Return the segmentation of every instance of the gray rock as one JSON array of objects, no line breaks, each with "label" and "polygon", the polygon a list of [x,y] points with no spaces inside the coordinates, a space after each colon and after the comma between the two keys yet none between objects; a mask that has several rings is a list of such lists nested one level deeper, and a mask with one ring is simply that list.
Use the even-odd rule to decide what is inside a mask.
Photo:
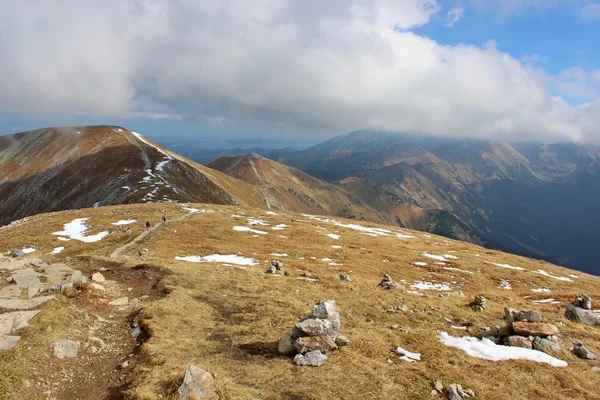
[{"label": "gray rock", "polygon": [[340,280],[348,282],[350,282],[352,281],[350,276],[347,273],[341,272],[339,275]]},{"label": "gray rock", "polygon": [[596,359],[596,356],[586,348],[583,344],[583,343],[578,341],[573,344],[573,351],[572,349],[573,354],[574,354],[580,358],[585,359],[591,360]]},{"label": "gray rock", "polygon": [[17,333],[17,331],[23,328],[28,327],[28,321],[40,312],[38,311],[17,311],[15,312],[11,312],[0,314],[0,334],[11,335],[9,334]]},{"label": "gray rock", "polygon": [[586,294],[582,294],[584,295],[577,296],[575,300],[572,304],[587,310],[592,310],[592,301],[591,297]]},{"label": "gray rock", "polygon": [[327,300],[323,302],[313,305],[311,313],[313,317],[318,318],[329,318],[333,316],[336,312],[336,305],[334,300]]},{"label": "gray rock", "polygon": [[271,266],[276,267],[274,268],[278,271],[283,271],[284,269],[284,264],[282,262],[278,261],[272,261]]},{"label": "gray rock", "polygon": [[521,336],[515,335],[511,335],[513,336],[509,336],[505,337],[504,342],[505,345],[513,347],[518,347],[530,349],[532,348],[532,343],[528,338]]},{"label": "gray rock", "polygon": [[335,312],[332,316],[326,319],[308,317],[300,321],[296,324],[296,328],[297,328],[309,336],[315,336],[325,334],[333,338],[337,337],[339,333],[340,327],[340,322],[339,313]]},{"label": "gray rock", "polygon": [[593,367],[592,366],[591,371],[596,373],[600,373],[600,367]]},{"label": "gray rock", "polygon": [[93,282],[100,283],[104,283],[106,279],[105,278],[100,272],[95,272],[97,273],[92,274],[91,279]]},{"label": "gray rock", "polygon": [[18,286],[14,285],[10,285],[12,286],[7,286],[0,289],[0,298],[16,298],[20,297],[21,293],[21,289]]},{"label": "gray rock", "polygon": [[281,336],[279,341],[278,348],[279,353],[284,354],[294,354],[296,353],[296,349],[294,345],[295,341],[295,338],[290,334],[285,334]]},{"label": "gray rock", "polygon": [[0,351],[3,350],[9,350],[15,347],[18,343],[20,339],[20,336],[16,336],[0,334]]},{"label": "gray rock", "polygon": [[18,249],[14,249],[10,252],[10,256],[13,257],[17,258],[18,257],[24,257],[25,255],[26,254],[22,251]]},{"label": "gray rock", "polygon": [[486,306],[486,300],[484,296],[483,295],[479,295],[474,298],[474,300],[468,305],[476,312],[482,312],[485,310]]},{"label": "gray rock", "polygon": [[578,306],[573,302],[567,306],[565,313],[566,318],[572,321],[581,323],[587,325],[593,325],[597,326],[600,325],[600,314],[593,313],[593,311],[588,309],[583,308]]},{"label": "gray rock", "polygon": [[275,266],[271,265],[267,270],[266,273],[271,274],[276,274],[277,272],[277,270]]},{"label": "gray rock", "polygon": [[69,358],[73,358],[77,357],[80,346],[79,342],[71,340],[61,339],[63,340],[58,340],[53,343],[54,351],[55,356],[59,359]]},{"label": "gray rock", "polygon": [[36,297],[29,299],[17,299],[13,298],[7,299],[0,299],[0,308],[10,309],[17,310],[27,310],[36,307],[45,302],[50,300],[54,300],[56,298],[50,294],[49,296],[44,296]]},{"label": "gray rock", "polygon": [[562,352],[560,346],[557,342],[539,337],[535,337],[532,344],[534,349],[552,355]]},{"label": "gray rock", "polygon": [[456,384],[452,384],[447,387],[448,392],[448,399],[451,400],[463,400],[462,395],[461,397],[458,391],[458,388]]},{"label": "gray rock", "polygon": [[299,366],[309,366],[318,367],[322,365],[327,361],[328,357],[324,354],[319,351],[320,350],[316,350],[307,353],[303,355],[298,353],[294,358],[294,363]]},{"label": "gray rock", "polygon": [[317,350],[325,354],[329,354],[338,350],[338,347],[335,342],[330,336],[326,335],[321,335],[317,336],[299,338],[295,341],[294,345],[299,354],[304,354],[309,353],[313,351]]},{"label": "gray rock", "polygon": [[339,334],[335,339],[335,343],[338,347],[349,346],[351,345],[351,341],[346,336]]},{"label": "gray rock", "polygon": [[401,285],[396,282],[392,280],[391,276],[388,274],[384,274],[382,281],[379,283],[377,287],[384,290],[392,290],[399,289],[404,290],[405,286]]},{"label": "gray rock", "polygon": [[511,323],[515,321],[524,322],[542,322],[542,317],[540,313],[534,310],[520,311],[513,309],[509,307],[505,307],[505,320],[508,325],[513,324]]},{"label": "gray rock", "polygon": [[190,364],[186,370],[183,382],[178,389],[178,393],[182,400],[215,400],[219,399],[218,390],[218,386],[216,381],[211,374],[203,369]]}]

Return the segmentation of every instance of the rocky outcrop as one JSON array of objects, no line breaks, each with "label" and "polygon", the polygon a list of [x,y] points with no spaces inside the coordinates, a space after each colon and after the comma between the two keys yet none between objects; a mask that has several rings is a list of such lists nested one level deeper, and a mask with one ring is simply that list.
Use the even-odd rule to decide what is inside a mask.
[{"label": "rocky outcrop", "polygon": [[178,394],[182,400],[216,400],[220,399],[217,382],[209,372],[190,363],[186,370],[183,382],[178,389]]},{"label": "rocky outcrop", "polygon": [[336,352],[340,346],[346,346],[351,343],[346,337],[339,335],[340,325],[340,318],[339,314],[336,310],[336,305],[334,300],[327,300],[313,306],[310,314],[296,323],[291,333],[282,335],[279,341],[278,350],[281,354],[297,354],[294,359],[295,365],[306,366],[320,366],[327,360],[327,356]]},{"label": "rocky outcrop", "polygon": [[600,326],[600,314],[592,312],[592,300],[589,296],[585,295],[577,296],[575,300],[567,306],[565,313],[565,317],[569,320],[587,325]]}]

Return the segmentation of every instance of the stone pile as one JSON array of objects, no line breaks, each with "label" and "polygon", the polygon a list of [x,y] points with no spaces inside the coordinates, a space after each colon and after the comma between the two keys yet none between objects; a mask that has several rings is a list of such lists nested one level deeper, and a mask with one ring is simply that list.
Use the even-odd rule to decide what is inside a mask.
[{"label": "stone pile", "polygon": [[271,264],[266,272],[269,274],[278,275],[283,275],[285,274],[284,269],[284,264],[281,262],[276,260],[271,262]]},{"label": "stone pile", "polygon": [[600,326],[600,313],[594,313],[592,309],[592,300],[590,296],[583,294],[584,295],[577,296],[575,300],[567,306],[565,313],[565,317],[569,320],[587,325],[591,325]]},{"label": "stone pile", "polygon": [[404,290],[405,288],[406,287],[394,281],[393,280],[389,274],[384,274],[382,281],[379,283],[377,287],[384,290],[389,290],[400,289]]},{"label": "stone pile", "polygon": [[497,344],[514,347],[519,347],[538,350],[550,354],[554,354],[561,351],[558,335],[559,331],[555,325],[542,322],[542,317],[540,313],[534,310],[524,311],[518,311],[509,307],[505,307],[505,326],[488,330],[481,335]]},{"label": "stone pile", "polygon": [[336,310],[336,305],[334,300],[328,300],[314,305],[310,314],[297,322],[290,334],[286,334],[281,337],[279,343],[279,352],[283,354],[295,355],[294,360],[295,364],[301,366],[321,366],[327,360],[329,356],[337,351],[339,347],[350,345],[350,341],[344,336],[339,334],[340,326],[340,319],[339,314]]},{"label": "stone pile", "polygon": [[484,296],[483,295],[479,295],[474,298],[474,299],[469,305],[471,309],[476,312],[482,312],[485,310],[486,306],[486,300]]}]

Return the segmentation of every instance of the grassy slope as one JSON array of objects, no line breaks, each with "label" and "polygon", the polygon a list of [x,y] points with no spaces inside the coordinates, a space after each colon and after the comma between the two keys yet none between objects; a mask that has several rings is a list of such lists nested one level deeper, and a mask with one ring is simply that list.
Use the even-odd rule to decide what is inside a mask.
[{"label": "grassy slope", "polygon": [[[193,362],[214,372],[225,393],[233,399],[429,398],[431,383],[435,378],[473,388],[480,399],[587,399],[600,398],[597,391],[598,375],[589,370],[600,363],[579,360],[566,351],[559,356],[570,364],[566,369],[524,361],[492,362],[470,357],[437,341],[436,332],[444,330],[458,337],[465,331],[453,331],[443,317],[452,318],[455,325],[471,323],[475,332],[479,327],[501,325],[504,305],[539,310],[548,322],[565,324],[560,326],[563,349],[567,349],[572,341],[582,339],[591,351],[600,354],[600,329],[571,323],[562,316],[565,305],[583,291],[600,300],[600,278],[580,273],[573,283],[555,280],[529,271],[515,271],[487,264],[483,261],[512,264],[532,270],[541,269],[564,277],[574,272],[540,261],[488,250],[469,244],[413,231],[414,239],[367,236],[352,230],[310,220],[298,214],[265,215],[263,210],[209,205],[195,205],[215,213],[197,213],[155,231],[133,251],[120,268],[130,268],[143,262],[136,258],[138,248],[150,249],[149,263],[170,271],[162,281],[173,288],[167,296],[146,306],[144,323],[152,334],[141,350],[148,362],[140,366],[131,392],[136,398],[151,399],[161,393],[168,396],[177,386],[188,363]],[[64,244],[65,251],[51,260],[67,259],[76,267],[79,255],[94,256],[100,266],[110,252],[144,230],[143,221],[157,222],[165,208],[171,220],[187,214],[179,205],[152,204],[97,208],[40,215],[0,229],[1,250],[34,246],[40,255]],[[342,318],[342,332],[354,342],[318,369],[294,367],[290,358],[277,355],[277,339],[308,311],[315,301],[335,298]],[[437,291],[423,291],[424,297],[400,291],[384,292],[375,287],[386,271],[397,281],[455,282],[452,287],[465,291],[466,297],[440,297]],[[73,218],[90,217],[90,234],[109,228],[112,234],[98,243],[60,242],[52,234]],[[211,263],[195,264],[173,260],[176,255],[239,254],[257,259],[261,264],[246,270]],[[270,232],[253,238],[251,233],[233,231],[233,225],[247,225],[247,217],[259,217],[272,225],[285,223],[291,227],[275,232],[268,226],[253,228]],[[280,279],[264,274],[273,251],[290,255],[282,258],[290,275]],[[458,257],[450,266],[475,273],[444,270],[420,254],[425,251],[437,254],[451,253]],[[423,362],[407,364],[389,352],[396,346],[422,353]],[[466,305],[478,293],[488,298],[488,309],[482,314],[473,313]],[[33,356],[15,360],[12,365],[26,377],[27,364],[37,360]],[[118,229],[109,223],[131,217],[141,222]],[[383,312],[385,308],[405,304],[412,312],[399,314]],[[533,304],[531,300],[551,297],[562,301],[563,305]],[[306,270],[321,281],[315,282],[296,279]],[[354,282],[341,282],[337,276],[339,271],[349,272]],[[497,288],[501,278],[511,281],[512,291]],[[535,294],[530,288],[552,287],[552,293]],[[329,257],[343,265],[333,266],[319,259]],[[427,261],[428,267],[410,266],[414,261]],[[325,233],[341,234],[341,240],[330,239]],[[389,328],[394,324],[407,328],[405,332]],[[36,329],[38,322],[35,318],[30,324]],[[330,245],[342,245],[343,249],[333,249]],[[24,352],[23,343],[15,350]],[[395,362],[388,366],[387,357]]]}]

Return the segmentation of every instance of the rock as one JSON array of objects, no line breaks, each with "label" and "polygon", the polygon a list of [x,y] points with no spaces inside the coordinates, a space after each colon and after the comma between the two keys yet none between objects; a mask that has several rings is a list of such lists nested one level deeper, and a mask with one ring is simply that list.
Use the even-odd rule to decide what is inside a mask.
[{"label": "rock", "polygon": [[276,274],[277,272],[277,270],[275,266],[271,265],[267,270],[266,273],[271,274]]},{"label": "rock", "polygon": [[443,381],[439,378],[434,381],[433,386],[436,391],[440,393],[442,393],[444,388]]},{"label": "rock", "polygon": [[484,296],[483,295],[479,295],[474,298],[474,300],[468,305],[476,312],[482,312],[485,310],[486,306],[486,300]]},{"label": "rock", "polygon": [[92,273],[91,279],[93,282],[100,283],[104,283],[106,279],[105,278],[101,273],[97,272],[93,274]]},{"label": "rock", "polygon": [[7,286],[0,289],[0,298],[16,298],[20,297],[21,293],[21,289],[18,286],[14,285],[10,285],[12,286]]},{"label": "rock", "polygon": [[485,331],[481,334],[481,337],[487,337],[485,338],[495,337],[493,336],[501,337],[508,336],[513,334],[513,330],[511,325],[507,325],[503,327],[499,327]]},{"label": "rock", "polygon": [[10,252],[10,256],[15,258],[20,257],[24,257],[25,255],[26,254],[22,251],[18,249],[14,249]]},{"label": "rock", "polygon": [[591,297],[586,294],[582,294],[584,295],[577,296],[575,300],[572,304],[587,310],[592,310],[592,301]]},{"label": "rock", "polygon": [[16,336],[0,334],[0,351],[3,350],[9,350],[15,347],[18,343],[20,339],[20,336]]},{"label": "rock", "polygon": [[309,317],[300,321],[296,324],[296,328],[297,328],[309,336],[315,336],[325,334],[333,338],[337,337],[339,333],[340,327],[340,322],[339,313],[335,312],[332,316],[326,319],[317,318],[313,318]]},{"label": "rock", "polygon": [[600,367],[593,367],[592,366],[591,371],[596,373],[600,373]]},{"label": "rock", "polygon": [[145,248],[140,250],[139,250],[138,254],[141,258],[145,259],[149,257],[149,250]]},{"label": "rock", "polygon": [[338,347],[335,342],[330,336],[326,335],[320,335],[316,336],[298,338],[295,342],[294,345],[299,354],[304,354],[309,353],[316,350],[320,351],[321,353],[328,354],[332,353],[338,350]]},{"label": "rock", "polygon": [[532,344],[534,349],[551,355],[556,354],[561,352],[560,345],[556,342],[551,340],[538,337],[535,337]]},{"label": "rock", "polygon": [[118,298],[108,303],[109,305],[114,306],[121,306],[126,305],[130,302],[129,301],[128,297],[120,297],[122,298]]},{"label": "rock", "polygon": [[582,342],[578,341],[573,344],[573,348],[572,350],[573,354],[574,354],[580,358],[585,359],[591,360],[596,359],[596,356],[585,347]]},{"label": "rock", "polygon": [[219,399],[217,382],[209,372],[190,363],[186,370],[183,382],[178,389],[178,393],[182,400],[217,400]]},{"label": "rock", "polygon": [[335,344],[339,347],[349,346],[351,345],[351,341],[346,336],[342,335],[338,335],[335,339]]},{"label": "rock", "polygon": [[379,283],[377,287],[384,290],[392,290],[399,289],[404,290],[405,286],[401,285],[394,281],[392,279],[389,274],[384,274],[382,281]]},{"label": "rock", "polygon": [[274,268],[278,271],[284,271],[284,264],[282,262],[278,261],[272,261],[271,266],[276,267]]},{"label": "rock", "polygon": [[36,307],[45,302],[50,300],[54,300],[55,296],[50,295],[48,296],[44,296],[36,297],[29,299],[17,299],[13,298],[9,299],[0,299],[0,308],[19,310],[27,310]]},{"label": "rock", "polygon": [[559,334],[558,328],[552,324],[539,322],[513,322],[513,329],[518,335],[525,336],[544,336],[555,335]]},{"label": "rock", "polygon": [[384,311],[388,313],[397,313],[408,312],[409,310],[409,308],[403,305],[399,305],[401,306],[397,306],[388,308],[387,307]]},{"label": "rock", "polygon": [[8,335],[16,333],[21,329],[29,326],[28,321],[40,312],[38,311],[14,311],[16,312],[11,312],[0,314],[0,334]]},{"label": "rock", "polygon": [[515,321],[526,322],[542,322],[542,317],[540,313],[534,310],[518,311],[509,307],[505,307],[504,312],[505,310],[505,320],[508,326]]},{"label": "rock", "polygon": [[508,336],[504,338],[504,344],[507,346],[514,347],[518,347],[530,349],[532,348],[532,344],[530,340],[527,338],[522,336],[512,335],[513,336]]},{"label": "rock", "polygon": [[90,287],[93,289],[101,291],[105,291],[105,287],[102,285],[94,282],[90,284]]},{"label": "rock", "polygon": [[448,392],[448,399],[451,400],[463,400],[458,391],[458,388],[456,384],[452,384],[447,387]]},{"label": "rock", "polygon": [[327,300],[323,302],[313,305],[311,313],[313,317],[318,318],[329,318],[333,316],[336,312],[336,305],[334,300]]},{"label": "rock", "polygon": [[566,318],[572,321],[581,323],[587,325],[600,325],[600,314],[595,313],[591,310],[583,308],[577,305],[576,306],[577,299],[576,301],[568,305],[565,314]]},{"label": "rock", "polygon": [[350,282],[352,281],[350,276],[347,273],[341,272],[339,275],[340,280],[348,282]]},{"label": "rock", "polygon": [[53,343],[55,356],[59,359],[69,358],[73,358],[77,357],[80,346],[80,343],[76,341],[63,339],[64,340],[58,340]]},{"label": "rock", "polygon": [[294,358],[294,363],[299,366],[309,366],[318,367],[324,364],[328,357],[324,354],[317,350],[309,352],[303,355],[298,353]]},{"label": "rock", "polygon": [[296,353],[296,349],[294,345],[295,339],[291,334],[285,334],[280,337],[278,348],[279,353],[284,354],[294,354]]}]

